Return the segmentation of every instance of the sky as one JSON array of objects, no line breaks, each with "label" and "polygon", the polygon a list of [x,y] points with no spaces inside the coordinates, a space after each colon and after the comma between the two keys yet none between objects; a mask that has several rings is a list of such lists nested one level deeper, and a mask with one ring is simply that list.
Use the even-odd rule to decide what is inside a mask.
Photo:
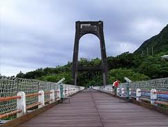
[{"label": "sky", "polygon": [[[38,68],[53,67],[60,65],[65,65],[68,61],[72,61],[75,32],[75,21],[97,21],[102,20],[104,24],[104,33],[107,56],[115,56],[127,51],[134,52],[144,41],[157,34],[168,24],[168,0],[0,0],[0,74],[3,75],[10,76],[15,75],[21,71],[25,73],[34,70]],[[84,36],[80,39],[79,58],[86,58],[91,59],[99,57],[100,59],[100,44],[98,38],[93,35],[89,34]]]}]

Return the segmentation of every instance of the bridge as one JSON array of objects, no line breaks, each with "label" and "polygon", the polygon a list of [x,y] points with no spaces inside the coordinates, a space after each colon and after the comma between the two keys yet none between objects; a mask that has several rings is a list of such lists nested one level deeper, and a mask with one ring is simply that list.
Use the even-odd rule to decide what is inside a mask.
[{"label": "bridge", "polygon": [[167,127],[168,125],[168,78],[137,82],[131,82],[121,83],[115,94],[111,84],[104,86],[95,86],[86,90],[84,87],[67,84],[63,84],[64,78],[57,83],[47,82],[36,80],[25,79],[11,78],[0,78],[0,119],[2,127],[124,127]]},{"label": "bridge", "polygon": [[[107,85],[107,63],[105,45],[103,30],[103,21],[93,22],[82,22],[78,21],[76,24],[76,29],[74,51],[72,68],[73,72],[74,85],[62,83],[65,79],[61,79],[57,83],[26,79],[14,78],[0,78],[0,126],[3,127],[124,127],[168,127],[168,78],[137,82],[132,82],[127,78],[125,77],[126,83],[121,83],[117,89],[113,89],[111,84]],[[93,67],[80,67],[78,64],[78,59],[79,41],[82,36],[89,33],[96,35],[100,41],[102,62],[101,66]],[[81,86],[77,86],[77,81],[78,71],[101,71],[103,76],[103,86],[95,86],[88,89]]]}]

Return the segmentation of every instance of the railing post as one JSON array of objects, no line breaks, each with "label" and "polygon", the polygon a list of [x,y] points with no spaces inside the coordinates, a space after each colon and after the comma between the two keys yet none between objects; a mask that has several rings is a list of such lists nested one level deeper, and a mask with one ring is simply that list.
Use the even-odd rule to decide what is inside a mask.
[{"label": "railing post", "polygon": [[56,86],[54,83],[54,90],[55,100],[56,102],[57,97],[57,93]]},{"label": "railing post", "polygon": [[[119,96],[120,96],[120,88],[117,88],[116,93],[117,91],[116,95]],[[116,88],[115,87],[115,89],[116,89]]]},{"label": "railing post", "polygon": [[63,86],[64,85],[60,84],[60,98],[63,99],[64,97],[64,95],[62,94],[64,94],[63,90]]},{"label": "railing post", "polygon": [[121,89],[121,96],[124,97],[125,90],[124,92],[124,90],[126,89],[122,88]]},{"label": "railing post", "polygon": [[26,112],[26,100],[25,93],[21,91],[17,93],[17,97],[18,96],[22,97],[19,99],[17,99],[17,110],[21,110],[21,112],[17,113],[17,117],[19,117],[25,114]]},{"label": "railing post", "polygon": [[68,86],[68,92],[67,90],[68,93],[68,97],[70,94],[70,90]]},{"label": "railing post", "polygon": [[129,99],[131,99],[132,91],[131,87],[130,89],[129,87]]},{"label": "railing post", "polygon": [[127,99],[130,99],[130,88],[129,81],[126,85],[127,97]]},{"label": "railing post", "polygon": [[54,89],[50,90],[51,93],[50,94],[50,101],[51,99],[50,103],[56,102],[55,101],[55,93]]},{"label": "railing post", "polygon": [[73,88],[71,88],[71,94],[73,94]]},{"label": "railing post", "polygon": [[157,100],[157,90],[155,89],[151,89],[150,94],[151,104],[154,105],[155,105],[155,101]]},{"label": "railing post", "polygon": [[141,89],[137,88],[136,91],[136,100],[139,101],[140,101],[141,93]]},{"label": "railing post", "polygon": [[60,88],[58,88],[57,91],[57,100],[60,100]]},{"label": "railing post", "polygon": [[39,92],[40,88],[40,82],[38,82],[38,88],[37,88]]},{"label": "railing post", "polygon": [[64,97],[65,97],[69,96],[67,94],[67,86],[64,86]]},{"label": "railing post", "polygon": [[73,88],[71,88],[71,96],[73,93]]},{"label": "railing post", "polygon": [[38,102],[42,103],[37,107],[39,108],[43,107],[45,105],[44,92],[45,91],[41,90],[37,93],[41,94],[38,96]]},{"label": "railing post", "polygon": [[69,95],[71,95],[71,88],[69,86],[68,90],[69,88]]}]

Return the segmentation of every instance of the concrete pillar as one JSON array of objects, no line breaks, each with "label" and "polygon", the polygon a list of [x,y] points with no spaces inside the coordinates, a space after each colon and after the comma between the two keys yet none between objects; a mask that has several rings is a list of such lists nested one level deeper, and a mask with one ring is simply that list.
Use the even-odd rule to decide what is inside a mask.
[{"label": "concrete pillar", "polygon": [[73,90],[74,89],[70,88],[70,95],[72,95]]},{"label": "concrete pillar", "polygon": [[67,96],[69,96],[69,87],[67,87]]},{"label": "concrete pillar", "polygon": [[120,96],[120,88],[117,88],[117,96]]},{"label": "concrete pillar", "polygon": [[155,101],[157,100],[157,92],[156,94],[157,90],[155,89],[151,89],[150,94],[151,104],[154,105],[155,105]]},{"label": "concrete pillar", "polygon": [[50,94],[50,101],[51,99],[50,103],[56,102],[55,101],[55,93],[54,89],[50,90],[51,93]]},{"label": "concrete pillar", "polygon": [[60,98],[63,99],[64,97],[64,89],[63,84],[60,84]]},{"label": "concrete pillar", "polygon": [[139,101],[140,101],[141,93],[141,89],[137,88],[136,91],[136,100]]},{"label": "concrete pillar", "polygon": [[40,104],[42,105],[38,105],[38,108],[40,108],[44,106],[45,104],[44,91],[42,90],[41,89],[38,93],[41,95],[38,95],[38,102],[42,103]]},{"label": "concrete pillar", "polygon": [[57,100],[60,100],[61,96],[60,98],[60,89],[58,87],[57,92]]},{"label": "concrete pillar", "polygon": [[121,96],[124,97],[125,89],[123,88],[121,88]]},{"label": "concrete pillar", "polygon": [[126,85],[127,96],[126,94],[128,100],[129,98],[130,100],[130,86],[129,81]]},{"label": "concrete pillar", "polygon": [[132,89],[130,87],[129,89],[129,98],[131,98],[132,93]]},{"label": "concrete pillar", "polygon": [[21,110],[21,112],[19,113],[17,113],[17,117],[19,117],[25,114],[26,112],[26,97],[24,92],[21,91],[17,93],[17,97],[18,96],[22,97],[19,99],[17,99],[17,110]]},{"label": "concrete pillar", "polygon": [[67,97],[68,95],[68,91],[66,87],[65,88],[64,92],[65,90],[64,95],[64,97]]}]

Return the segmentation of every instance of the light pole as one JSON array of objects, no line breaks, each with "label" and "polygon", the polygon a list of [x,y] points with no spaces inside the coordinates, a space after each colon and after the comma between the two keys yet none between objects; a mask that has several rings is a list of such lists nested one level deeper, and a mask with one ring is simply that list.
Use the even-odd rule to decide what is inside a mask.
[{"label": "light pole", "polygon": [[129,101],[130,97],[130,83],[132,82],[129,78],[125,77],[124,78],[127,83],[126,86],[127,94],[127,98]]}]

